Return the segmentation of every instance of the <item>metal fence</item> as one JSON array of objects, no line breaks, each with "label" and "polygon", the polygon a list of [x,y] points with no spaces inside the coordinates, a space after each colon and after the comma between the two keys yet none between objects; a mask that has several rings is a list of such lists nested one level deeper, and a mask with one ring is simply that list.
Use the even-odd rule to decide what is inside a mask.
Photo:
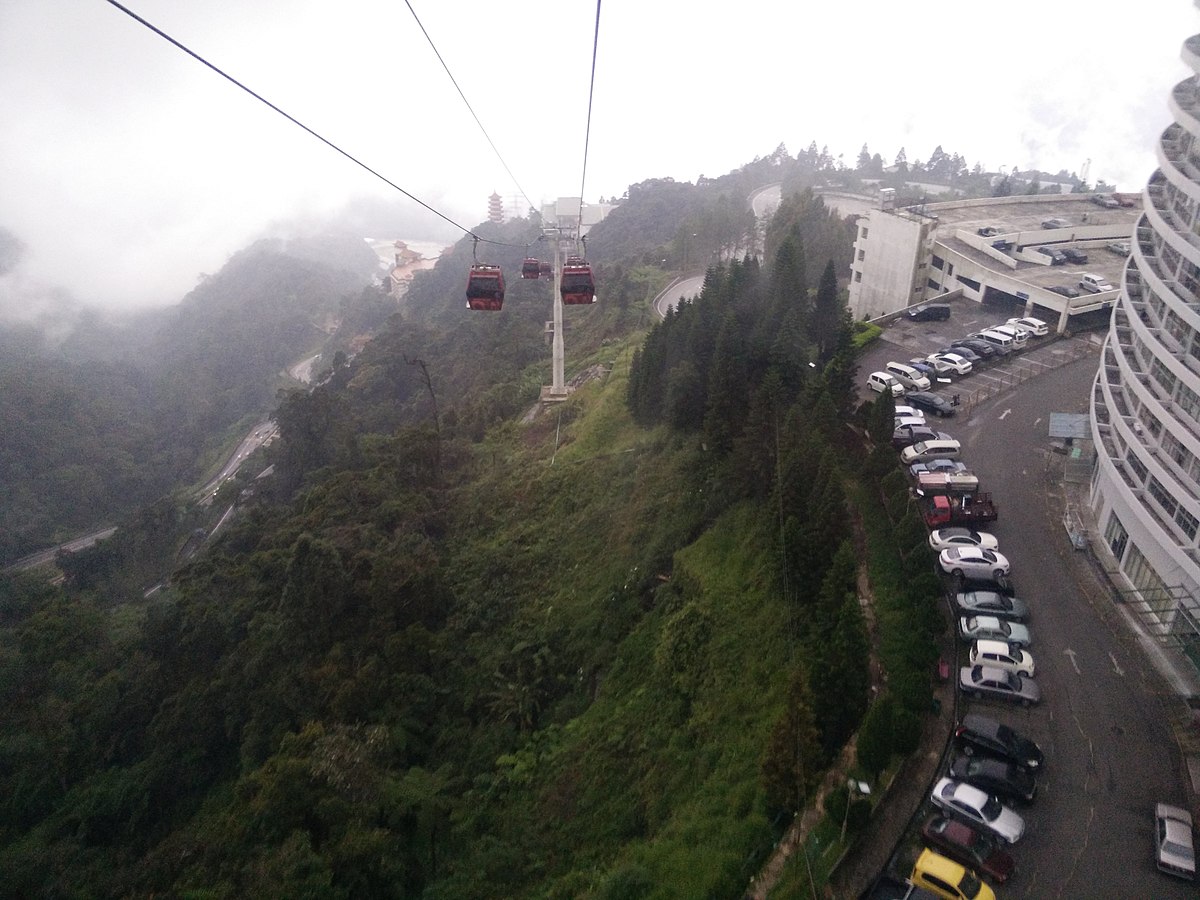
[{"label": "metal fence", "polygon": [[959,391],[953,395],[962,412],[968,414],[979,404],[1011,389],[1038,375],[1070,363],[1096,352],[1098,348],[1088,342],[1072,339],[1065,348],[1061,343],[1057,345],[1057,351],[1048,362],[1041,359],[1022,359],[1006,365],[1002,368],[986,370],[988,382],[968,392]]}]

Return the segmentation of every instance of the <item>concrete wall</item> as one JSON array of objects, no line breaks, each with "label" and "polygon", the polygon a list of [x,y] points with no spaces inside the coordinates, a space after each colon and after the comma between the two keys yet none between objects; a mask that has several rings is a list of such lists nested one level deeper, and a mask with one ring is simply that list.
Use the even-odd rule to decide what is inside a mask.
[{"label": "concrete wall", "polygon": [[871,319],[905,308],[924,295],[913,291],[919,276],[922,289],[926,276],[921,264],[926,262],[925,237],[932,223],[927,220],[880,210],[871,210],[859,222],[859,236],[856,240],[850,285],[849,306],[854,319]]}]

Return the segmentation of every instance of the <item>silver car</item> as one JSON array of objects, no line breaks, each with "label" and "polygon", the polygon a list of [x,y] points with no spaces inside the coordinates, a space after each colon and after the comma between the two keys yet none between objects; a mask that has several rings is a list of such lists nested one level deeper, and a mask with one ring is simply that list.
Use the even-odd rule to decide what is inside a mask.
[{"label": "silver car", "polygon": [[1195,877],[1195,858],[1192,829],[1193,823],[1191,815],[1185,810],[1159,802],[1156,806],[1156,827],[1155,832],[1157,865],[1160,870],[1191,880]]},{"label": "silver car", "polygon": [[1006,641],[1019,648],[1027,648],[1031,646],[1031,636],[1029,630],[1020,623],[1004,621],[992,616],[974,616],[959,618],[959,634],[966,641],[984,640],[988,639]]},{"label": "silver car", "polygon": [[964,666],[960,670],[960,687],[963,692],[976,698],[991,698],[1002,699],[1020,703],[1024,706],[1029,706],[1040,702],[1040,689],[1033,679],[995,666],[985,665]]},{"label": "silver car", "polygon": [[1025,823],[1021,816],[1003,804],[995,797],[971,785],[948,778],[942,778],[936,784],[931,795],[932,803],[959,819],[982,826],[997,835],[1009,844],[1015,844],[1024,833]]}]

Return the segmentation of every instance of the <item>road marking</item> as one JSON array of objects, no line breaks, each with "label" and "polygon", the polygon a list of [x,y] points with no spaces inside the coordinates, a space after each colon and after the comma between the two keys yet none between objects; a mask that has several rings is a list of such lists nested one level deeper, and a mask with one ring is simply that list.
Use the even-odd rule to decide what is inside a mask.
[{"label": "road marking", "polygon": [[1110,661],[1111,659],[1116,675],[1123,677],[1124,673],[1117,661],[1113,653],[1109,651]]},{"label": "road marking", "polygon": [[1075,651],[1067,647],[1063,654],[1068,656],[1077,675],[1082,674],[1077,664],[1076,659]]},{"label": "road marking", "polygon": [[1035,429],[1039,423],[1042,421],[1042,417],[1038,417],[1033,424],[1034,424]]},{"label": "road marking", "polygon": [[999,420],[1003,420],[1012,412],[1012,408],[1006,408],[1003,413],[999,416]]}]

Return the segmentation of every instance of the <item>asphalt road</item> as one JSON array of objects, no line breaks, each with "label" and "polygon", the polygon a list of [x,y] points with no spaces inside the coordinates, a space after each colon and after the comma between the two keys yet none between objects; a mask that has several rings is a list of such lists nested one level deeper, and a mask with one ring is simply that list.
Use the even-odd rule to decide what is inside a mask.
[{"label": "asphalt road", "polygon": [[692,299],[700,293],[704,285],[705,275],[689,277],[672,283],[657,296],[651,304],[660,317],[665,317],[667,307],[677,307],[680,301],[686,299]]},{"label": "asphalt road", "polygon": [[1033,609],[1029,625],[1043,702],[1029,711],[997,701],[963,701],[965,711],[980,711],[1017,728],[1039,742],[1046,754],[1045,772],[1039,777],[1038,798],[1032,806],[1019,810],[1027,819],[1027,835],[1012,849],[1018,868],[1003,892],[1007,896],[1048,897],[1196,898],[1196,888],[1158,872],[1153,863],[1153,806],[1159,800],[1186,804],[1187,790],[1162,701],[1167,688],[1125,631],[1105,587],[1070,543],[1061,519],[1064,506],[1060,460],[1049,453],[1048,422],[1050,412],[1083,412],[1099,358],[1094,354],[1041,375],[976,407],[969,417],[948,420],[944,426],[963,442],[963,457],[1000,505],[1000,516],[993,529],[1012,564],[1016,591]]}]

